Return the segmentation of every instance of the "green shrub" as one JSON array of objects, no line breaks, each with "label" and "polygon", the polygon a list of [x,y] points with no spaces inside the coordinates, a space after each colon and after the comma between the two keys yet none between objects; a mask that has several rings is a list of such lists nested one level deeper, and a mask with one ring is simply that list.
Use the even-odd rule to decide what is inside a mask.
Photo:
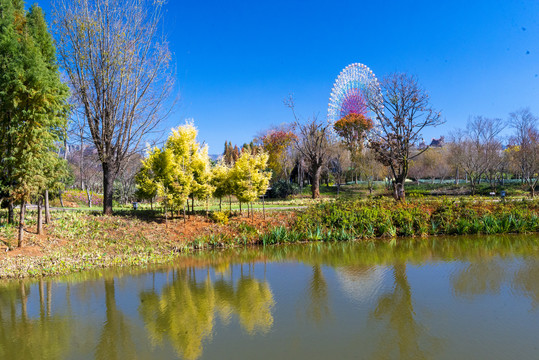
[{"label": "green shrub", "polygon": [[276,198],[285,199],[290,196],[299,194],[300,190],[299,186],[297,184],[284,180],[280,180],[276,182],[276,183],[272,185],[271,190],[269,190],[268,195],[271,198]]}]

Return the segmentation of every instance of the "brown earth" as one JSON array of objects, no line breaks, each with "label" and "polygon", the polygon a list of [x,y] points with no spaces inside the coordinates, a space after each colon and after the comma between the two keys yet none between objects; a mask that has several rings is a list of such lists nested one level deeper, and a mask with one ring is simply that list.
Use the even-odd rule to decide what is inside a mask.
[{"label": "brown earth", "polygon": [[[125,240],[143,238],[148,242],[176,249],[197,239],[212,236],[225,236],[232,238],[247,234],[253,237],[269,228],[277,226],[288,226],[295,215],[293,212],[284,212],[277,211],[266,214],[265,219],[258,211],[251,219],[244,216],[232,216],[227,225],[216,223],[202,215],[189,216],[184,223],[183,217],[175,217],[165,222],[165,218],[157,217],[105,216],[89,214],[78,214],[82,218],[90,223],[99,223],[98,237],[116,242],[115,239],[121,239]],[[84,241],[85,245],[91,244],[91,241],[85,241],[79,236],[73,239],[68,237],[62,238],[62,232],[57,229],[57,225],[54,220],[50,225],[44,224],[44,234],[37,236],[35,227],[25,227],[24,242],[21,248],[14,247],[17,239],[4,239],[0,234],[0,260],[12,257],[41,257],[59,250],[66,246],[73,246],[74,241]],[[110,253],[118,252],[114,246],[110,246]],[[93,230],[89,229],[83,236],[90,236]],[[9,252],[7,244],[11,244],[13,248]]]}]

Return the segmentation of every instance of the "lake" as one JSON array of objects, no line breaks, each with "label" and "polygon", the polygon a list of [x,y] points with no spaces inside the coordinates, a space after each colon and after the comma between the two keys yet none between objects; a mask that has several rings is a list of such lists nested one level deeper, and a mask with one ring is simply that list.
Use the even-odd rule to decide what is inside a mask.
[{"label": "lake", "polygon": [[62,278],[6,282],[0,285],[0,359],[524,359],[539,358],[539,237],[534,235],[409,239],[381,242],[317,243],[208,252],[182,256],[175,264],[166,267],[81,273]]}]

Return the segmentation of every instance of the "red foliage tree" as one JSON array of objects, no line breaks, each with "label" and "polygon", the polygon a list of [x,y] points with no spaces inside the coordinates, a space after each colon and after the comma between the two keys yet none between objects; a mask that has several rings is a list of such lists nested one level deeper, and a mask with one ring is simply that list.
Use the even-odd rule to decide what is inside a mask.
[{"label": "red foliage tree", "polygon": [[297,139],[296,135],[290,130],[283,128],[278,129],[273,129],[268,131],[258,139],[258,141],[269,156],[268,166],[273,172],[272,180],[280,180],[288,177],[288,168],[286,165],[286,160],[288,152],[295,139]]},{"label": "red foliage tree", "polygon": [[351,113],[342,118],[334,124],[334,129],[338,135],[342,138],[344,143],[352,153],[362,149],[365,136],[373,127],[373,121],[362,114]]}]

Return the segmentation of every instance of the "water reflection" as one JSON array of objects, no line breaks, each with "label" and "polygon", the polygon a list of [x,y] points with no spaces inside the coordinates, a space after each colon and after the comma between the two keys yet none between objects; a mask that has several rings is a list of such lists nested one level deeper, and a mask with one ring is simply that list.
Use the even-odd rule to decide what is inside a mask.
[{"label": "water reflection", "polygon": [[441,343],[440,340],[429,334],[428,330],[417,322],[412,299],[412,290],[407,277],[405,264],[400,263],[393,265],[393,278],[394,284],[391,290],[381,295],[376,302],[376,306],[372,314],[375,320],[383,323],[384,329],[384,335],[381,339],[373,358],[380,359],[390,359],[394,358],[405,359],[431,359],[439,352]]},{"label": "water reflection", "polygon": [[320,265],[316,265],[312,266],[312,275],[307,292],[310,300],[307,309],[307,315],[316,325],[321,325],[324,319],[328,318],[330,315],[330,310],[328,300],[328,286]]},{"label": "water reflection", "polygon": [[383,284],[386,274],[386,270],[384,267],[366,266],[359,265],[355,266],[337,267],[337,277],[344,293],[351,299],[359,303],[370,302],[379,295],[380,288]]},{"label": "water reflection", "polygon": [[246,332],[252,335],[258,332],[265,333],[269,331],[273,323],[272,309],[275,302],[268,284],[242,273],[238,281],[234,284],[232,280],[219,279],[213,283],[208,272],[206,277],[201,281],[197,281],[194,269],[182,269],[174,271],[174,281],[163,288],[160,294],[155,290],[143,292],[140,296],[141,302],[139,309],[153,344],[163,344],[165,338],[169,340],[178,354],[187,359],[197,359],[202,353],[202,344],[211,338],[216,315],[220,316],[224,323],[229,323],[233,315],[237,316],[241,325]]},{"label": "water reflection", "polygon": [[113,278],[108,278],[104,280],[106,314],[106,318],[104,322],[96,349],[96,359],[109,359],[113,360],[122,359],[137,359],[134,343],[131,334],[129,321],[119,308],[117,307],[115,295],[115,282]]},{"label": "water reflection", "polygon": [[39,281],[39,315],[33,318],[28,315],[28,301],[30,294],[30,285],[23,282],[13,283],[8,286],[9,290],[0,292],[0,359],[59,359],[65,357],[71,324],[66,317],[51,317],[51,283],[47,282],[45,291],[43,281]]},{"label": "water reflection", "polygon": [[507,278],[507,270],[505,265],[498,259],[483,259],[470,264],[453,275],[451,281],[456,295],[471,298],[480,295],[490,294],[494,295],[499,293],[502,285]]},{"label": "water reflection", "polygon": [[514,289],[529,298],[532,302],[532,306],[535,308],[539,307],[539,260],[536,258],[529,258],[529,257],[525,259],[523,264],[517,272],[516,272],[513,284]]},{"label": "water reflection", "polygon": [[[462,341],[460,329],[488,318],[492,323],[473,329],[491,342],[487,353],[474,353],[474,348],[467,349],[471,357],[482,358],[511,351],[524,358],[534,353],[535,339],[525,340],[539,331],[539,254],[539,237],[481,237],[481,246],[477,245],[478,238],[461,238],[401,241],[396,244],[351,243],[313,244],[195,254],[181,259],[177,267],[124,273],[83,273],[56,281],[13,281],[0,286],[0,359],[61,359],[68,358],[129,359],[178,358],[190,359],[223,357],[246,358],[277,358],[293,353],[295,358],[327,357],[325,349],[336,358],[348,358],[359,352],[366,358],[382,359],[397,358],[432,359],[443,353],[445,358],[458,358]],[[484,306],[496,306],[496,316],[480,315]],[[515,322],[510,330],[499,332],[508,322]],[[291,311],[298,303],[301,307],[300,313]],[[243,355],[239,349],[255,347]],[[437,301],[424,301],[428,295]],[[282,339],[294,339],[289,345]]]}]

